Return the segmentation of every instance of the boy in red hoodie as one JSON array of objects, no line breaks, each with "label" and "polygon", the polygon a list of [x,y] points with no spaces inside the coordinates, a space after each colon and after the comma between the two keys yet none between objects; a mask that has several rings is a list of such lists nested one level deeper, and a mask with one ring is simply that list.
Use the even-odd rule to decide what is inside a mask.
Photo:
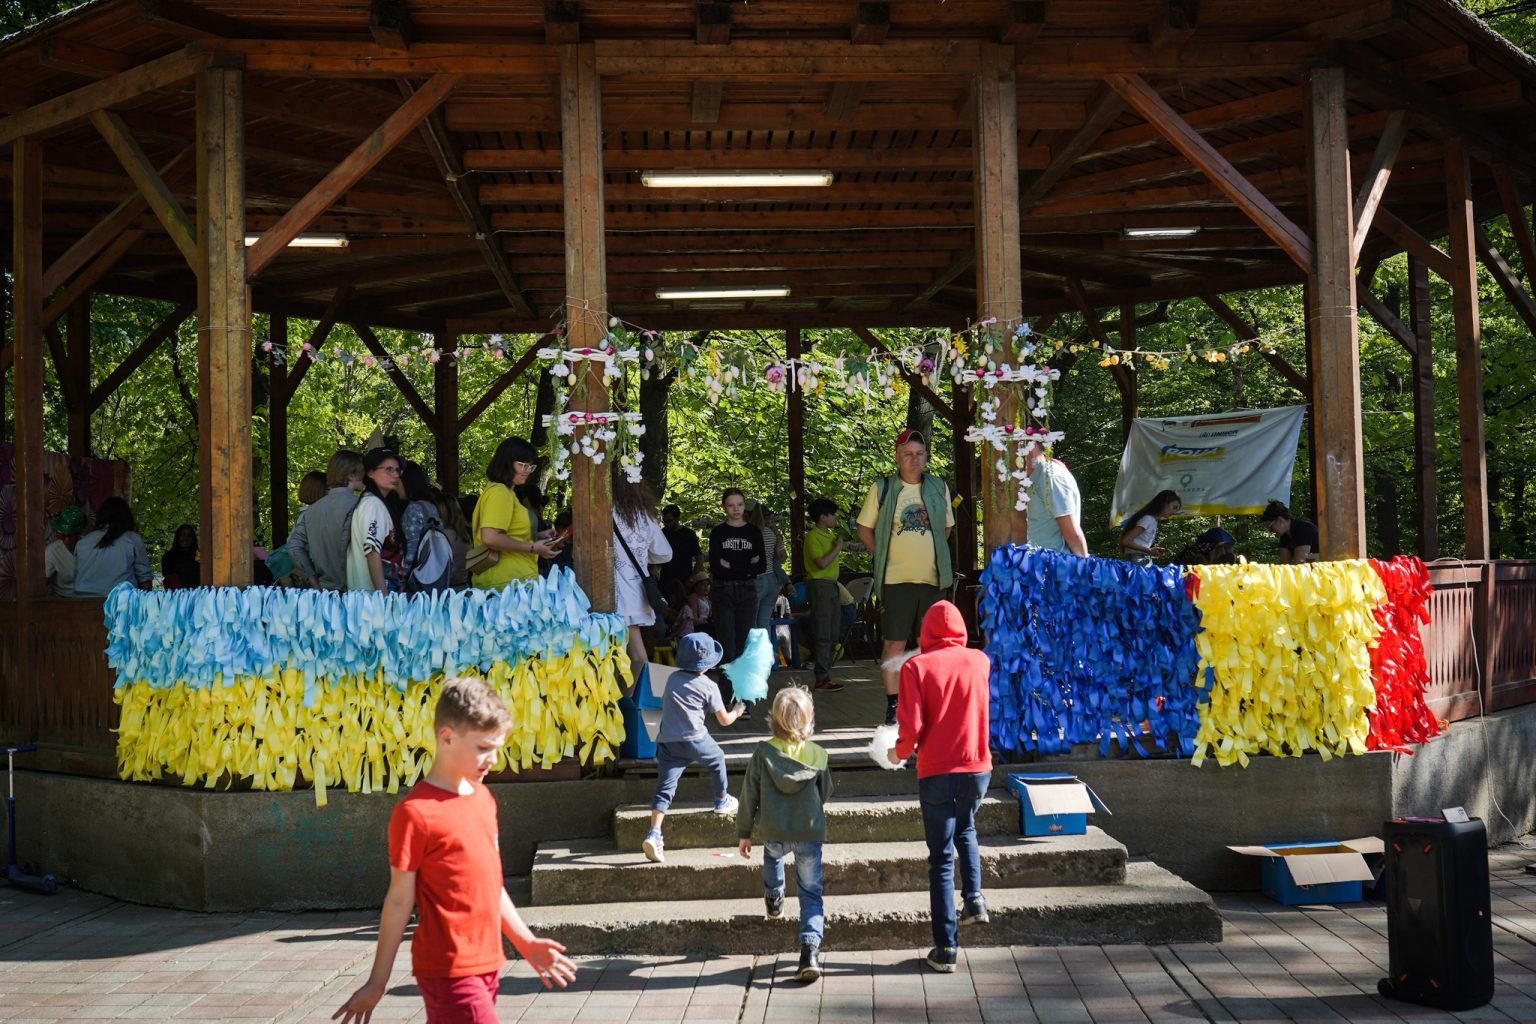
[{"label": "boy in red hoodie", "polygon": [[965,624],[956,605],[940,600],[923,617],[920,640],[921,651],[901,667],[897,720],[898,738],[890,756],[893,763],[902,764],[916,749],[918,784],[926,840],[929,850],[930,906],[935,947],[927,955],[927,966],[941,973],[954,973],[957,959],[957,925],[954,898],[954,851],[958,851],[964,906],[958,924],[986,923],[990,918],[981,892],[980,859],[975,822],[976,812],[989,786],[992,767],[989,745],[990,660],[983,652],[968,648]]}]

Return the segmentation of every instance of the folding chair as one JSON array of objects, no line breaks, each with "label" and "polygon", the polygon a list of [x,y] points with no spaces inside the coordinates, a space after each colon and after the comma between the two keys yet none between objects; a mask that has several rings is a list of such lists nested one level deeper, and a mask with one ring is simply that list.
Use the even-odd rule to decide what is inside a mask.
[{"label": "folding chair", "polygon": [[878,643],[870,620],[873,610],[872,594],[874,581],[872,577],[861,577],[849,581],[845,586],[853,600],[851,619],[847,617],[847,606],[844,606],[844,626],[836,648],[834,660],[858,661],[855,644],[861,644],[868,658],[878,660]]}]

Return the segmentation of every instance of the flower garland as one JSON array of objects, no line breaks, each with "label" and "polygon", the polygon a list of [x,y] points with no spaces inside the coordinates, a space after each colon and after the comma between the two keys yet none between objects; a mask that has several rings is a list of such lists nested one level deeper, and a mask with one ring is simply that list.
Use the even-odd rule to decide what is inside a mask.
[{"label": "flower garland", "polygon": [[1191,753],[1198,725],[1199,692],[1189,685],[1199,662],[1193,639],[1199,618],[1186,596],[1178,567],[1144,567],[1123,561],[1078,557],[1038,547],[1008,545],[995,550],[982,578],[980,609],[992,661],[990,726],[993,747],[1007,752],[1068,753],[1074,744],[1097,743],[1105,755],[1113,739],[1142,755],[1147,744],[1165,750],[1170,735],[1184,754]]}]

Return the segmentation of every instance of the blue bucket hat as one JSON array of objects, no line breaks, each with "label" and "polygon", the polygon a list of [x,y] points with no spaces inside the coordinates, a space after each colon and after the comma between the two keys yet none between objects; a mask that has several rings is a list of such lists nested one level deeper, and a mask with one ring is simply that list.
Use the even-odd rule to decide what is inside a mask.
[{"label": "blue bucket hat", "polygon": [[675,660],[679,669],[695,672],[703,672],[718,665],[723,655],[723,647],[712,637],[700,631],[684,635],[675,647]]}]

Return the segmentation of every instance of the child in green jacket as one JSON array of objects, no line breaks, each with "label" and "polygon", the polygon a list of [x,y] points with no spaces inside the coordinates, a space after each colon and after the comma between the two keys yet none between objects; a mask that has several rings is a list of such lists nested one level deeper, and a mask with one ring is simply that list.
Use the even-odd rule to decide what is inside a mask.
[{"label": "child in green jacket", "polygon": [[759,744],[749,764],[742,789],[737,819],[740,855],[750,857],[753,827],[759,825],[764,851],[763,872],[767,918],[777,919],[782,916],[785,889],[784,856],[793,854],[799,898],[801,954],[795,980],[810,982],[820,977],[819,949],[823,934],[822,846],[826,837],[825,804],[830,797],[832,785],[826,750],[808,739],[814,732],[814,705],[808,689],[792,686],[779,690],[773,701],[770,721],[772,738]]}]

